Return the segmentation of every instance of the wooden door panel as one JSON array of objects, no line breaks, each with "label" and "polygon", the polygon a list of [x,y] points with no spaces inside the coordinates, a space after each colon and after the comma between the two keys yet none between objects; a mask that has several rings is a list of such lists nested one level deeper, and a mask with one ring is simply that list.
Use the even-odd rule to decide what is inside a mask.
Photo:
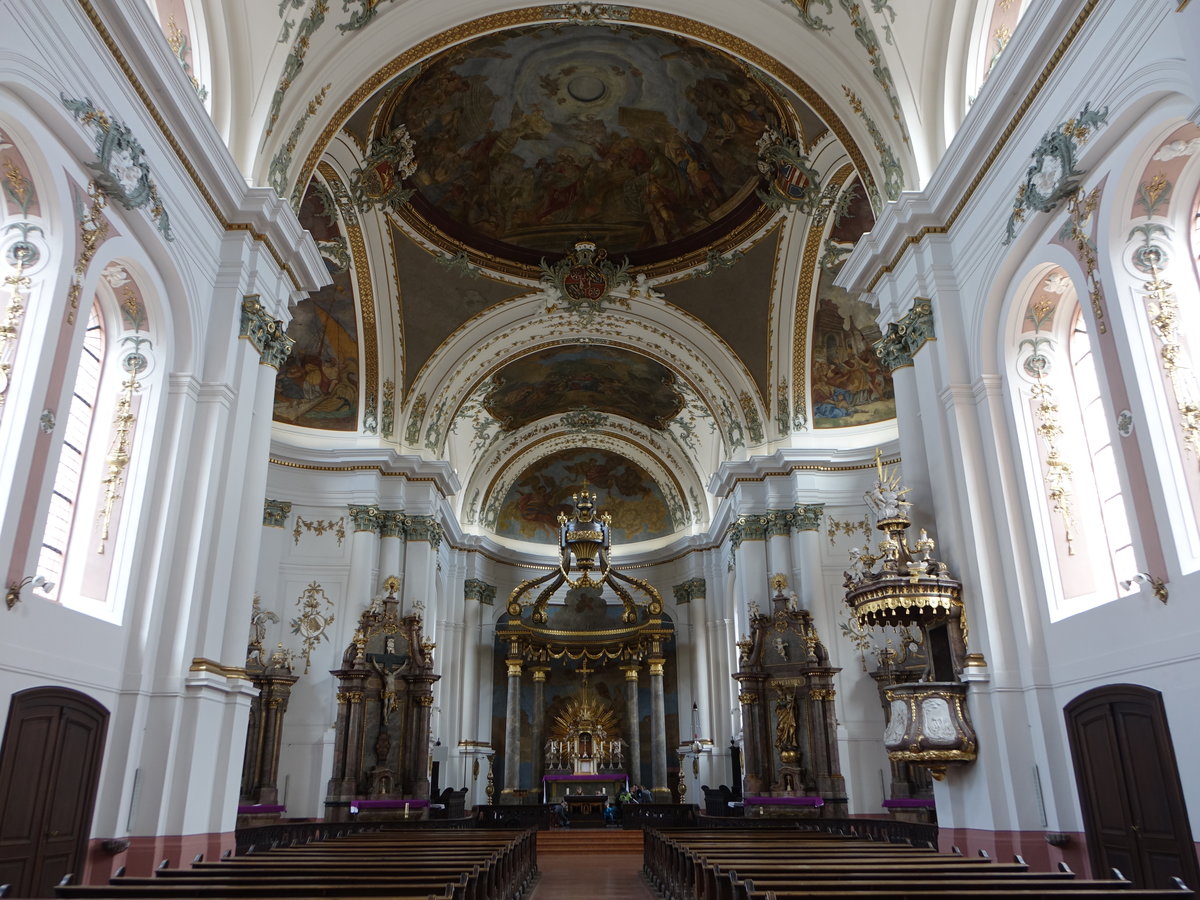
[{"label": "wooden door panel", "polygon": [[[0,807],[5,813],[0,819],[0,858],[36,839],[44,798],[43,782],[49,762],[44,749],[50,745],[57,726],[57,710],[34,711],[26,718],[12,724],[6,734],[3,759],[0,763]],[[8,743],[10,733],[12,742],[11,752]]]},{"label": "wooden door panel", "polygon": [[53,887],[67,872],[78,872],[83,864],[98,780],[108,714],[106,709],[84,694],[64,688],[37,688],[13,694],[0,755],[0,882],[13,884],[13,896],[53,896]]},{"label": "wooden door panel", "polygon": [[1161,693],[1135,685],[1114,685],[1087,692],[1066,706],[1068,731],[1093,871],[1101,878],[1114,866],[1140,887],[1173,888],[1172,876],[1181,878],[1190,885],[1200,883],[1200,874]]}]

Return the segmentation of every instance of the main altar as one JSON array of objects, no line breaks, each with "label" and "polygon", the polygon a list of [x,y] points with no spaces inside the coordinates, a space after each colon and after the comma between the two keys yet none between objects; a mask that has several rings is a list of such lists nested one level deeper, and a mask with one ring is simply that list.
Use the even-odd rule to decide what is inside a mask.
[{"label": "main altar", "polygon": [[[540,802],[559,802],[569,797],[616,798],[630,782],[645,783],[660,802],[671,799],[668,781],[668,705],[674,713],[674,697],[667,698],[666,645],[673,635],[673,625],[664,615],[661,597],[650,583],[621,573],[610,559],[610,518],[596,510],[594,493],[574,494],[574,515],[560,515],[559,566],[547,575],[520,583],[507,600],[506,616],[496,624],[497,647],[507,671],[500,803],[521,803],[536,795]],[[649,705],[648,740],[643,741],[643,710]],[[560,587],[567,593],[562,603],[550,602]],[[643,768],[643,746],[648,747],[649,776]],[[640,697],[647,686],[648,704]]]}]

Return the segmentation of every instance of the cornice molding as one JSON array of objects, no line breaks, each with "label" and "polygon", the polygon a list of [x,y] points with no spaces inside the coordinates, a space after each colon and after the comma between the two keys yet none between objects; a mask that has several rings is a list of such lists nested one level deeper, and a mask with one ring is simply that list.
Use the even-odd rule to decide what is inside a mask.
[{"label": "cornice molding", "polygon": [[[887,275],[896,269],[910,249],[928,236],[948,233],[1018,132],[1022,130],[1025,119],[1100,1],[1084,0],[1080,3],[1035,4],[1016,32],[923,190],[903,193],[897,201],[886,205],[872,230],[861,239],[834,282],[849,291],[870,292]],[[1031,124],[1030,150],[1043,129]],[[1027,89],[1028,72],[1041,73]],[[1021,155],[1021,171],[1026,165],[1023,146],[1014,151]]]},{"label": "cornice molding", "polygon": [[[824,472],[833,473],[861,471],[875,467],[875,446],[845,451],[817,451],[794,449],[782,449],[768,456],[757,456],[747,460],[723,462],[710,479],[707,488],[709,493],[719,498],[726,498],[741,482],[762,482],[770,478],[786,477],[798,472]],[[890,465],[898,460],[898,453],[892,440],[884,448],[885,463]]]},{"label": "cornice molding", "polygon": [[411,481],[430,482],[444,498],[456,494],[461,488],[458,478],[450,464],[439,460],[428,460],[416,455],[400,454],[388,449],[376,448],[321,450],[280,446],[276,444],[271,448],[270,463],[277,466],[335,474],[346,473],[374,472],[383,477],[400,477]]},{"label": "cornice molding", "polygon": [[174,159],[225,232],[243,232],[264,246],[290,284],[293,293],[306,293],[330,283],[330,277],[315,243],[284,199],[270,187],[250,187],[247,183],[190,82],[164,40],[160,28],[146,4],[134,3],[116,5],[86,0],[63,0],[64,5],[77,5],[111,55],[116,66],[142,104]]}]

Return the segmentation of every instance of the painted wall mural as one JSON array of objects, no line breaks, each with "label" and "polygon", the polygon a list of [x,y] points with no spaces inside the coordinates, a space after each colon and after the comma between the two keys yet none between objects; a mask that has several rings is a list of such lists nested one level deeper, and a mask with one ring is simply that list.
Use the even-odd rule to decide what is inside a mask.
[{"label": "painted wall mural", "polygon": [[612,515],[613,543],[647,540],[672,534],[672,522],[667,503],[661,488],[640,465],[618,454],[596,449],[571,449],[544,457],[526,469],[509,490],[503,502],[495,531],[500,535],[523,540],[546,542],[556,541],[559,527],[557,515],[572,512],[571,495],[587,488],[598,494],[597,508]]},{"label": "painted wall mural", "polygon": [[346,431],[357,431],[359,399],[359,356],[356,303],[345,239],[340,230],[335,206],[326,188],[319,182],[313,182],[301,205],[299,217],[302,225],[311,232],[321,251],[333,282],[296,306],[286,334],[297,342],[277,378],[273,416],[276,421],[318,429]]},{"label": "painted wall mural", "polygon": [[684,407],[684,399],[675,387],[675,375],[670,369],[646,357],[617,348],[582,345],[569,345],[549,349],[527,356],[506,365],[492,377],[493,387],[483,400],[483,407],[509,432],[553,414],[582,409],[623,416],[660,431]]},{"label": "painted wall mural", "polygon": [[420,164],[411,181],[418,193],[412,203],[421,214],[452,235],[480,247],[479,238],[504,245],[508,256],[517,248],[557,257],[584,235],[617,255],[667,246],[704,233],[711,240],[745,218],[758,206],[751,194],[758,183],[756,142],[768,126],[778,127],[777,100],[730,57],[681,37],[624,26],[614,29],[559,24],[534,26],[481,37],[447,51],[404,85],[386,128],[406,125],[412,134]]}]

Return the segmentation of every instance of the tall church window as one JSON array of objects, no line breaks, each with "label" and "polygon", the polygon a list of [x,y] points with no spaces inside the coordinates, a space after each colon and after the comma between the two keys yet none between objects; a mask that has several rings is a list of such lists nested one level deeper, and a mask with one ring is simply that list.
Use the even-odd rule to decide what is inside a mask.
[{"label": "tall church window", "polygon": [[1104,395],[1102,376],[1085,317],[1071,280],[1063,269],[1053,269],[1040,279],[1026,308],[1018,360],[1026,391],[1022,391],[1030,435],[1029,454],[1037,469],[1031,473],[1030,493],[1036,501],[1040,537],[1038,543],[1046,565],[1051,620],[1058,620],[1117,599],[1121,594],[1119,583],[1138,570],[1111,422]]},{"label": "tall church window", "polygon": [[54,480],[37,571],[56,585],[53,592],[56,596],[60,592],[68,547],[79,504],[81,481],[85,456],[95,422],[95,414],[105,350],[105,336],[99,305],[94,304],[85,330],[83,344],[66,422],[63,443]]}]

